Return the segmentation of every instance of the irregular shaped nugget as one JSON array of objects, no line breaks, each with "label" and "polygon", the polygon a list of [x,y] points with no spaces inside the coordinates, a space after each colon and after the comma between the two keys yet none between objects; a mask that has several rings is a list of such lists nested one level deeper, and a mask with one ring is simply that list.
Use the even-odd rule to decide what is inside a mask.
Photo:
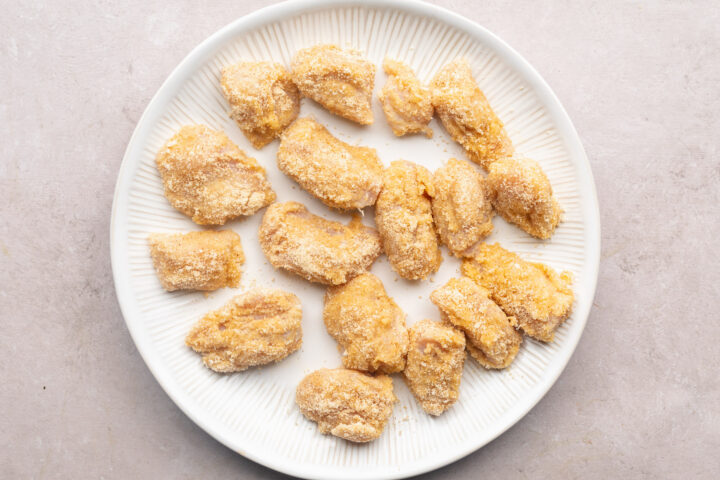
[{"label": "irregular shaped nugget", "polygon": [[453,158],[435,172],[432,180],[434,191],[432,198],[432,209],[435,225],[441,241],[446,245],[454,256],[459,257],[471,255],[474,247],[493,230],[492,218],[493,214],[492,205],[488,197],[484,178],[480,174],[470,163]]},{"label": "irregular shaped nugget", "polygon": [[352,50],[343,50],[335,45],[317,45],[312,47],[299,50],[294,57],[291,67],[293,80],[303,95],[317,102],[332,113],[363,125],[373,124],[373,116],[371,103],[375,72],[375,65],[363,57],[359,52]]},{"label": "irregular shaped nugget", "polygon": [[507,317],[500,307],[488,298],[489,292],[468,278],[451,278],[447,284],[431,293],[431,301],[441,310],[444,320],[463,331],[467,338],[467,348],[471,355],[484,367],[490,369],[502,369],[510,365],[517,354],[522,340],[522,334],[515,329],[517,322],[514,317]]},{"label": "irregular shaped nugget", "polygon": [[382,251],[379,236],[375,229],[363,225],[359,217],[355,216],[347,226],[312,214],[302,204],[295,202],[275,203],[267,209],[260,226],[259,237],[261,248],[273,267],[285,269],[310,281],[332,285],[339,285],[367,270]]},{"label": "irregular shaped nugget", "polygon": [[281,64],[270,62],[243,62],[223,68],[221,82],[223,92],[232,109],[229,114],[256,149],[262,148],[280,134],[298,115],[300,108],[300,94],[289,74]]},{"label": "irregular shaped nugget", "polygon": [[328,433],[352,442],[369,442],[379,437],[392,413],[394,404],[397,400],[393,392],[393,385],[390,377],[383,375],[374,377],[354,370],[342,369],[320,369],[308,375],[301,381],[296,390],[296,402],[304,416],[318,424],[319,431],[324,434]]},{"label": "irregular shaped nugget", "polygon": [[429,89],[421,85],[411,68],[404,63],[386,58],[383,65],[385,72],[389,77],[379,96],[386,118],[396,136],[401,136],[413,133],[424,133],[429,139],[434,134],[428,125],[433,115],[433,108]]},{"label": "irregular shaped nugget", "polygon": [[186,338],[186,344],[201,355],[205,365],[214,371],[223,373],[241,371],[251,367],[280,361],[300,348],[302,341],[301,319],[302,313],[300,301],[294,294],[278,290],[260,288],[234,297],[223,307],[207,314],[194,326]]},{"label": "irregular shaped nugget", "polygon": [[467,59],[458,59],[447,64],[436,74],[431,83],[432,101],[434,108],[445,128],[454,140],[462,145],[471,160],[486,169],[495,161],[513,154],[514,149],[502,123],[493,110],[472,75]]},{"label": "irregular shaped nugget", "polygon": [[521,157],[514,157],[495,162],[490,167],[487,181],[493,205],[498,213],[507,221],[515,224],[530,235],[542,239],[550,238],[559,222],[562,211],[553,193],[549,180],[536,161]]},{"label": "irregular shaped nugget", "polygon": [[294,122],[283,134],[277,156],[278,168],[297,182],[307,191],[330,207],[341,209],[360,209],[374,204],[382,187],[383,166],[378,157],[375,149],[350,145],[333,137],[327,129],[311,118],[301,118]]},{"label": "irregular shaped nugget", "polygon": [[413,280],[426,278],[429,274],[438,270],[442,259],[432,218],[430,198],[434,193],[429,171],[423,167],[408,161],[394,161],[384,172],[383,187],[376,204],[376,224],[391,266],[401,277]]},{"label": "irregular shaped nugget", "polygon": [[464,334],[450,326],[428,320],[423,320],[413,325],[409,330],[410,340],[410,347],[407,359],[407,365],[403,373],[407,384],[413,394],[424,410],[431,415],[439,415],[448,409],[457,401],[465,357],[466,340]]},{"label": "irregular shaped nugget", "polygon": [[275,195],[267,179],[265,171],[253,158],[249,157],[222,132],[213,130],[203,125],[189,125],[181,128],[162,148],[157,155],[156,164],[164,184],[165,195],[173,207],[192,218],[199,225],[222,225],[229,220],[242,216],[251,215],[275,200]]},{"label": "irregular shaped nugget", "polygon": [[240,236],[232,231],[205,231],[170,234],[151,234],[148,238],[152,261],[162,286],[166,291],[185,290],[211,291],[224,287],[237,287],[241,274],[241,267],[245,261]]},{"label": "irregular shaped nugget", "polygon": [[516,317],[518,324],[525,334],[542,341],[553,341],[555,329],[570,315],[574,296],[571,287],[572,273],[565,271],[558,275],[554,270],[544,264],[527,262],[518,255],[503,248],[497,244],[492,245],[482,244],[473,258],[464,259],[461,272],[489,291],[491,299],[500,306],[507,315]]},{"label": "irregular shaped nugget", "polygon": [[405,358],[408,348],[408,335],[405,323],[405,314],[387,294],[381,281],[372,273],[365,273],[354,278],[343,285],[329,288],[326,293],[324,301],[323,319],[329,334],[337,341],[344,351],[342,359],[343,367],[373,372],[391,373],[402,371],[405,367]]}]

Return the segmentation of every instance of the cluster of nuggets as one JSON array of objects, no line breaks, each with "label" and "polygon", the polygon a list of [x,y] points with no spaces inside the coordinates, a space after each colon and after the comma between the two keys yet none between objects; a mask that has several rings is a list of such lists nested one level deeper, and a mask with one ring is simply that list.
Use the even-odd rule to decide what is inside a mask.
[{"label": "cluster of nuggets", "polygon": [[[466,351],[485,369],[508,368],[519,351],[524,334],[545,342],[552,341],[555,329],[569,316],[573,300],[570,275],[524,259],[498,245],[482,242],[492,232],[494,211],[536,238],[550,238],[562,212],[538,163],[515,154],[511,140],[474,79],[467,60],[459,59],[443,67],[425,87],[406,64],[386,58],[383,67],[389,77],[379,97],[387,120],[396,136],[417,133],[433,136],[428,124],[435,113],[454,140],[461,144],[470,159],[489,172],[486,178],[467,161],[451,159],[434,173],[408,160],[394,161],[385,169],[374,149],[343,143],[312,118],[298,118],[301,96],[308,97],[335,114],[363,125],[373,123],[371,103],[376,67],[357,52],[320,44],[297,52],[289,72],[279,63],[245,62],[223,68],[221,85],[233,119],[256,149],[279,137],[278,168],[330,208],[352,212],[374,204],[376,229],[364,225],[356,214],[347,225],[319,217],[297,202],[278,203],[263,168],[222,133],[199,124],[181,128],[158,153],[156,161],[168,202],[199,225],[218,226],[266,207],[258,235],[262,249],[271,265],[327,287],[322,318],[329,334],[337,341],[344,368],[318,370],[305,377],[296,389],[296,402],[304,415],[317,423],[319,430],[355,442],[367,442],[381,435],[396,402],[390,374],[400,372],[424,411],[439,416],[457,401]],[[294,293],[260,288],[238,295],[221,308],[202,317],[186,338],[187,345],[200,354],[205,365],[216,372],[234,372],[281,360],[300,348],[302,307]],[[154,235],[149,236],[151,256],[163,289],[208,291],[238,285],[244,258],[240,237],[230,229]],[[420,280],[437,271],[442,261],[441,244],[462,261],[462,275],[432,292],[431,301],[439,308],[441,321],[421,320],[407,328],[405,315],[369,268],[384,250],[395,273],[408,280]]]}]

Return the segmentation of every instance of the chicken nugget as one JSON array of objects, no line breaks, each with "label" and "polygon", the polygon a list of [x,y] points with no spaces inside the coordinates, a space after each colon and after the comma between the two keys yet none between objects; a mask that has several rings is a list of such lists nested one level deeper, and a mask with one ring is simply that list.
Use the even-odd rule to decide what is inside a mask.
[{"label": "chicken nugget", "polygon": [[275,203],[268,208],[263,217],[259,232],[259,239],[262,250],[274,268],[281,268],[313,282],[332,285],[339,285],[367,270],[382,251],[379,235],[375,229],[363,225],[358,215],[347,225],[328,220],[310,213],[305,206],[296,202]]},{"label": "chicken nugget", "polygon": [[376,204],[376,224],[381,237],[386,254],[393,269],[403,278],[414,280],[426,278],[429,274],[437,271],[442,261],[442,257],[439,247],[432,216],[430,198],[434,192],[429,171],[425,168],[410,161],[393,161],[383,174],[383,187]]},{"label": "chicken nugget", "polygon": [[318,103],[332,113],[363,125],[373,124],[373,118],[371,102],[376,66],[354,50],[343,50],[335,45],[318,45],[299,50],[293,59],[291,67],[293,80],[302,94]]},{"label": "chicken nugget", "polygon": [[265,171],[254,158],[249,157],[222,132],[213,130],[203,125],[189,125],[181,128],[162,148],[157,155],[156,163],[164,185],[165,195],[173,207],[192,218],[195,223],[202,225],[221,225],[234,218],[250,215],[273,202],[276,197],[267,179]]},{"label": "chicken nugget", "polygon": [[330,207],[341,209],[360,209],[374,204],[382,187],[383,166],[378,157],[375,149],[350,145],[332,136],[326,128],[311,118],[301,118],[296,121],[283,133],[277,156],[277,161],[279,169],[298,183],[304,189]]},{"label": "chicken nugget", "polygon": [[383,64],[385,72],[389,77],[379,96],[386,118],[394,133],[397,137],[413,133],[423,133],[430,139],[433,134],[432,130],[428,125],[432,118],[434,109],[432,105],[430,91],[421,84],[410,67],[404,63],[386,58]]},{"label": "chicken nugget", "polygon": [[257,366],[280,361],[300,348],[302,341],[301,319],[302,311],[300,301],[294,294],[274,289],[259,288],[234,297],[223,307],[207,314],[194,326],[186,338],[186,344],[201,355],[205,365],[214,371],[224,373],[242,371],[252,366]]},{"label": "chicken nugget", "polygon": [[317,424],[319,430],[323,435],[328,433],[352,442],[369,442],[379,437],[392,413],[394,404],[397,400],[393,392],[393,384],[391,378],[385,375],[373,376],[353,370],[343,369],[320,369],[306,376],[299,384],[296,390],[296,402],[304,416]]},{"label": "chicken nugget", "polygon": [[490,292],[490,298],[501,307],[508,316],[514,316],[524,333],[538,340],[549,342],[553,340],[555,330],[570,314],[574,297],[571,287],[572,273],[565,271],[558,275],[554,270],[544,264],[525,261],[520,256],[503,248],[498,244],[481,244],[474,257],[465,259],[462,264],[462,273],[470,278]]},{"label": "chicken nugget", "polygon": [[241,274],[241,267],[245,261],[240,236],[233,231],[225,230],[223,231],[204,231],[169,234],[151,234],[148,238],[153,265],[163,288],[168,291],[185,290],[211,291],[224,287],[237,287]]}]

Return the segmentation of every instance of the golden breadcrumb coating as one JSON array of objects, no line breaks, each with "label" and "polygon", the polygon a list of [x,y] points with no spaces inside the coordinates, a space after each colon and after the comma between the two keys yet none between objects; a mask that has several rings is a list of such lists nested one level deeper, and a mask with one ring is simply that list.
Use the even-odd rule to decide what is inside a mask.
[{"label": "golden breadcrumb coating", "polygon": [[355,215],[348,226],[311,214],[303,204],[295,202],[285,202],[271,205],[264,214],[259,233],[259,239],[261,248],[273,267],[285,269],[310,281],[332,285],[342,284],[361,273],[365,272],[382,252],[379,235],[375,229],[363,225],[359,217]]},{"label": "golden breadcrumb coating", "polygon": [[205,365],[214,371],[223,373],[241,371],[251,367],[280,361],[299,349],[302,343],[302,332],[301,325],[302,309],[299,299],[294,294],[274,289],[259,288],[234,297],[223,307],[207,314],[194,326],[186,338],[186,344],[201,355]]},{"label": "golden breadcrumb coating", "polygon": [[393,385],[390,376],[380,375],[375,377],[354,370],[342,369],[320,369],[306,376],[299,384],[296,391],[296,402],[304,416],[317,423],[319,431],[323,434],[328,433],[352,442],[369,442],[379,437],[392,413],[394,404],[397,400],[393,392]]},{"label": "golden breadcrumb coating", "polygon": [[515,329],[517,322],[514,317],[507,317],[500,307],[489,298],[489,292],[468,278],[451,278],[444,286],[432,292],[430,297],[432,302],[441,310],[443,319],[463,331],[467,338],[467,348],[471,355],[484,367],[490,369],[502,369],[510,365],[517,354],[522,340],[522,334]]},{"label": "golden breadcrumb coating", "polygon": [[405,367],[405,358],[408,348],[408,335],[405,323],[405,314],[387,294],[381,281],[372,273],[366,273],[356,277],[343,285],[328,288],[324,300],[323,319],[329,334],[337,341],[344,352],[342,359],[343,367],[372,372],[391,373],[402,371]]},{"label": "golden breadcrumb coating", "polygon": [[533,236],[542,239],[547,239],[551,237],[560,220],[562,210],[553,194],[552,188],[547,177],[537,162],[530,159],[516,156],[495,162],[490,166],[487,181],[493,206],[498,213],[506,220],[517,225],[523,230]]},{"label": "golden breadcrumb coating", "polygon": [[549,342],[553,340],[555,330],[570,314],[574,297],[571,287],[572,273],[565,271],[558,275],[554,270],[544,264],[527,262],[518,255],[503,248],[498,244],[491,245],[483,244],[477,249],[475,256],[464,260],[461,272],[489,291],[491,299],[501,307],[507,315],[516,317],[518,324],[525,334],[542,341]]},{"label": "golden breadcrumb coating", "polygon": [[262,148],[276,137],[297,117],[300,110],[300,93],[285,68],[281,64],[270,62],[243,62],[222,68],[221,84],[223,92],[232,109],[229,114],[256,149]]},{"label": "golden breadcrumb coating", "polygon": [[151,234],[148,238],[152,261],[162,286],[166,291],[185,290],[211,291],[224,287],[237,287],[241,274],[241,267],[245,261],[240,236],[232,231],[206,231],[170,234]]},{"label": "golden breadcrumb coating", "polygon": [[465,357],[466,340],[464,334],[451,326],[428,320],[423,320],[413,325],[409,330],[410,344],[407,360],[407,365],[403,373],[407,384],[413,394],[424,410],[431,415],[439,415],[448,409],[457,401]]},{"label": "golden breadcrumb coating", "polygon": [[363,125],[373,124],[373,118],[371,102],[376,66],[354,50],[343,50],[335,45],[318,45],[299,50],[293,59],[291,67],[293,80],[303,95],[317,102],[332,113]]},{"label": "golden breadcrumb coating", "polygon": [[332,136],[328,130],[312,118],[299,118],[283,133],[277,156],[278,168],[299,183],[301,187],[330,207],[341,209],[360,209],[374,204],[382,187],[383,166],[378,157],[375,149],[350,145]]},{"label": "golden breadcrumb coating", "polygon": [[222,225],[229,220],[242,216],[251,215],[274,201],[276,197],[267,179],[265,171],[254,158],[249,157],[222,132],[213,130],[203,125],[189,125],[181,128],[162,148],[157,155],[156,163],[164,185],[165,195],[173,207],[192,218],[195,223],[202,225]]},{"label": "golden breadcrumb coating", "polygon": [[385,170],[383,180],[384,185],[376,204],[376,224],[381,237],[386,254],[393,269],[403,278],[414,280],[426,278],[429,274],[437,271],[442,261],[432,216],[430,198],[434,193],[430,173],[426,168],[408,161],[395,161]]},{"label": "golden breadcrumb coating", "polygon": [[428,124],[432,118],[434,109],[432,105],[430,91],[421,84],[410,67],[404,63],[386,58],[383,64],[385,72],[389,77],[379,96],[386,118],[396,136],[401,136],[413,133],[424,133],[429,139],[434,134]]},{"label": "golden breadcrumb coating", "polygon": [[434,173],[432,181],[434,189],[432,197],[432,209],[435,225],[440,238],[454,256],[459,257],[471,255],[473,247],[492,232],[493,228],[492,220],[493,214],[492,205],[488,197],[485,181],[481,174],[468,162],[452,158]]},{"label": "golden breadcrumb coating", "polygon": [[513,154],[514,149],[501,121],[494,112],[472,75],[471,67],[466,59],[458,59],[447,64],[436,74],[431,83],[432,101],[434,108],[445,128],[454,140],[462,145],[471,160],[486,169],[495,161]]}]

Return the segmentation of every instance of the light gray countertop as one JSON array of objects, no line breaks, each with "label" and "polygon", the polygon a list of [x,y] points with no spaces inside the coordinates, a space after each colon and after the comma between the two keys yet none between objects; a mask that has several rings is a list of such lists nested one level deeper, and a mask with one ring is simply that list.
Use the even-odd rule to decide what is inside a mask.
[{"label": "light gray countertop", "polygon": [[[438,3],[476,21],[500,36],[530,61],[558,94],[583,140],[597,182],[602,224],[602,256],[595,305],[576,353],[553,388],[525,418],[484,449],[423,478],[709,478],[720,471],[720,377],[718,373],[720,324],[720,159],[720,9],[715,1],[558,1],[554,2],[445,0]],[[169,2],[157,1],[73,2],[0,2],[0,287],[0,382],[0,476],[10,478],[285,478],[230,451],[201,430],[172,403],[150,374],[128,334],[116,300],[110,268],[108,236],[113,189],[125,146],[145,106],[169,73],[194,46],[229,21],[263,6],[263,1]]]}]

